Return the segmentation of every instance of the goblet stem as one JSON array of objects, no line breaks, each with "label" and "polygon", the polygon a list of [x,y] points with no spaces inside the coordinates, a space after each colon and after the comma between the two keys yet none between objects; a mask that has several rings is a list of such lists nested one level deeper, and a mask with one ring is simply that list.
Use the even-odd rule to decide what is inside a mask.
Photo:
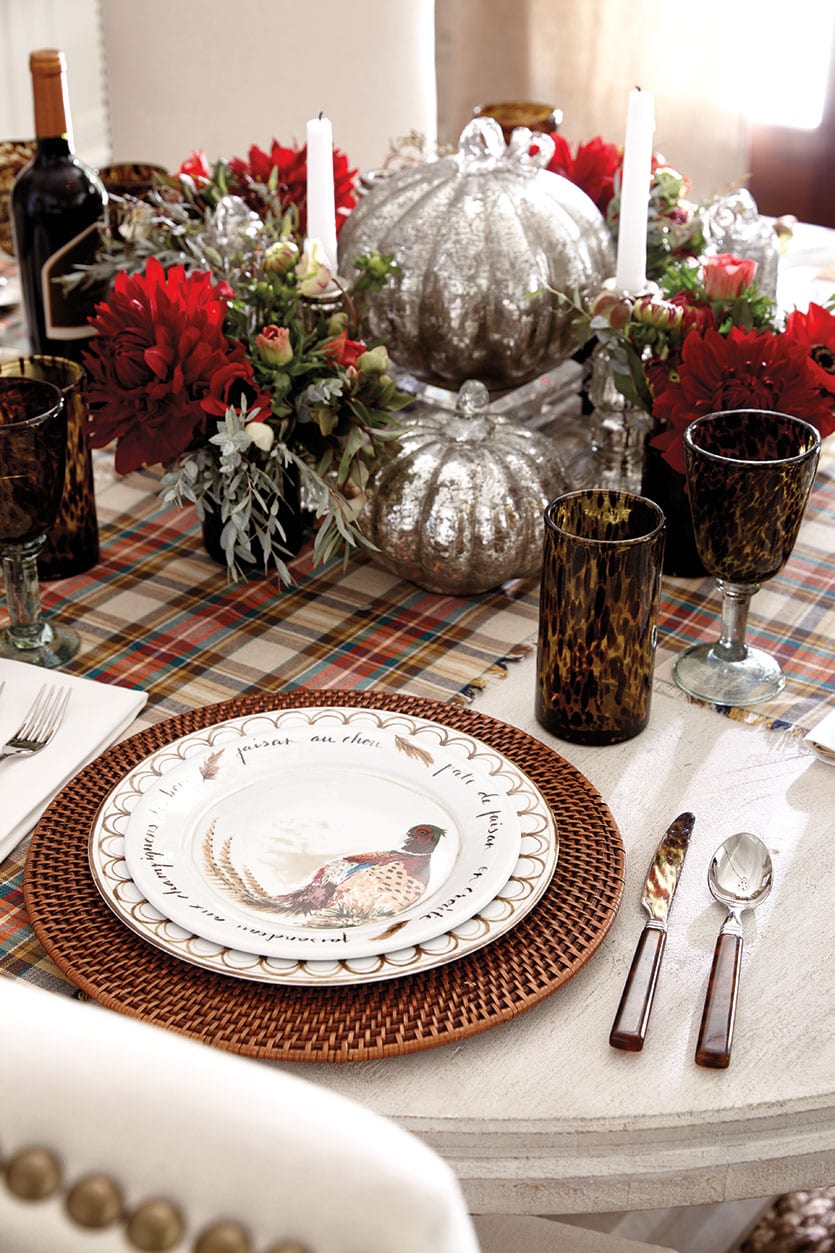
[{"label": "goblet stem", "polygon": [[760,584],[738,584],[716,579],[717,585],[722,595],[721,633],[718,642],[693,645],[678,656],[672,673],[677,684],[691,695],[725,706],[746,706],[773,698],[782,690],[785,680],[778,662],[766,652],[745,643],[745,638],[750,601]]},{"label": "goblet stem", "polygon": [[27,542],[2,548],[2,560],[10,624],[6,633],[8,642],[16,649],[24,650],[37,648],[51,639],[51,628],[43,620],[38,580],[37,557],[45,541],[45,535]]},{"label": "goblet stem", "polygon": [[36,539],[0,548],[3,568],[10,625],[0,633],[0,656],[50,668],[61,667],[74,657],[80,646],[80,639],[76,631],[59,623],[53,625],[44,619],[42,612],[37,569],[37,556],[45,540],[43,536]]},{"label": "goblet stem", "polygon": [[722,595],[721,632],[719,641],[712,647],[716,657],[724,661],[732,662],[743,660],[747,654],[745,639],[750,601],[754,593],[759,590],[759,584],[736,584],[717,578],[717,585]]}]

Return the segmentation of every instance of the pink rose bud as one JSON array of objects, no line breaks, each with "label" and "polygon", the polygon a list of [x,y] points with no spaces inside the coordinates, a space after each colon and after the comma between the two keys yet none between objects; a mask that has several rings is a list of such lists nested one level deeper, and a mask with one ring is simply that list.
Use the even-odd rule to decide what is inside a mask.
[{"label": "pink rose bud", "polygon": [[256,347],[260,357],[266,364],[276,367],[286,366],[293,358],[293,349],[289,329],[272,324],[263,328],[256,338]]},{"label": "pink rose bud", "polygon": [[297,264],[299,257],[299,250],[297,245],[290,239],[276,241],[265,252],[263,265],[266,272],[282,275],[287,274]]},{"label": "pink rose bud", "polygon": [[707,257],[703,263],[702,280],[704,292],[711,301],[735,300],[754,282],[758,263],[752,259],[739,258],[731,254],[724,253]]}]

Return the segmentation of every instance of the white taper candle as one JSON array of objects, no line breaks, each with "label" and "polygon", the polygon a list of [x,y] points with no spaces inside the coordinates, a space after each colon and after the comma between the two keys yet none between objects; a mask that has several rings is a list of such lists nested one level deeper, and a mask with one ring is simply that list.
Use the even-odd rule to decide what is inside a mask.
[{"label": "white taper candle", "polygon": [[337,244],[335,218],[335,196],[333,166],[333,149],[332,126],[330,120],[320,114],[318,118],[312,119],[307,123],[307,216],[306,237],[320,240],[331,274],[337,274]]},{"label": "white taper candle", "polygon": [[629,94],[620,198],[616,277],[617,290],[637,294],[645,289],[648,213],[655,125],[653,94],[633,88]]}]

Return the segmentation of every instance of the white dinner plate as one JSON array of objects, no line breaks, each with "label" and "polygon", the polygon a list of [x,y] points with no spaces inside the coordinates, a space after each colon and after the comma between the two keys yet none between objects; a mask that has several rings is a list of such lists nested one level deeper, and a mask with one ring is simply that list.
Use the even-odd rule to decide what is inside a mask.
[{"label": "white dinner plate", "polygon": [[[173,921],[205,939],[262,956],[292,959],[372,956],[396,946],[417,944],[470,917],[492,899],[511,875],[520,851],[521,827],[510,792],[516,779],[489,761],[466,761],[436,745],[421,747],[412,735],[359,727],[351,719],[345,727],[276,727],[271,733],[240,736],[225,746],[210,745],[152,782],[130,814],[124,832],[125,859],[131,877],[147,900]],[[103,825],[120,812],[121,796],[116,793],[100,815]]]},{"label": "white dinner plate", "polygon": [[[97,888],[122,921],[158,947],[208,969],[266,982],[308,985],[359,983],[435,966],[484,945],[516,923],[540,897],[554,873],[558,842],[553,818],[541,794],[522,771],[489,745],[441,724],[383,710],[326,707],[281,710],[234,719],[190,734],[150,755],[126,775],[102,805],[90,838],[90,865]],[[414,826],[445,831],[433,842],[427,875],[403,857],[403,836]],[[371,873],[387,858],[397,874],[382,891]],[[424,893],[399,910],[396,890],[416,893],[415,878]],[[362,911],[376,891],[382,911],[363,919]],[[308,905],[313,895],[319,908],[306,913],[290,906]]]}]

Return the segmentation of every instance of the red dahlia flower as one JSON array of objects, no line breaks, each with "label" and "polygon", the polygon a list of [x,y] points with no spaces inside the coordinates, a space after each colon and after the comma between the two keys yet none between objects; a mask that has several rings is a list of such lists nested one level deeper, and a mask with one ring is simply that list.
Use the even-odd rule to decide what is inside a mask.
[{"label": "red dahlia flower", "polygon": [[[232,157],[228,166],[236,182],[244,187],[248,180],[268,184],[273,170],[277,170],[278,192],[283,206],[296,205],[299,216],[299,231],[303,235],[306,229],[306,193],[307,187],[306,146],[299,149],[284,147],[274,139],[269,154],[255,146],[250,147],[247,160]],[[356,204],[355,188],[356,170],[349,169],[348,158],[335,148],[333,158],[337,234],[345,219]]]},{"label": "red dahlia flower", "polygon": [[621,163],[621,153],[617,145],[605,142],[598,136],[584,144],[579,144],[573,156],[569,144],[560,134],[553,136],[555,147],[554,155],[546,168],[565,177],[578,186],[591,198],[604,215],[614,192],[614,180]]},{"label": "red dahlia flower", "polygon": [[250,406],[270,407],[270,397],[259,395],[243,344],[225,338],[223,327],[227,306],[207,271],[187,274],[181,265],[165,272],[158,259],[150,257],[144,274],[118,273],[109,301],[99,304],[90,323],[98,333],[83,356],[89,379],[90,443],[97,448],[117,439],[115,467],[123,475],[146,464],[171,462],[206,432],[207,416],[222,417],[228,405],[239,407],[244,396]]},{"label": "red dahlia flower", "polygon": [[835,396],[835,316],[818,304],[811,303],[806,312],[794,311],[788,315],[786,322],[786,336],[804,346],[809,356],[810,367],[819,387]]},{"label": "red dahlia flower", "polygon": [[788,336],[764,332],[746,332],[734,326],[725,338],[713,329],[702,336],[693,332],[687,335],[683,345],[677,379],[671,379],[655,397],[653,416],[668,423],[668,428],[652,438],[651,443],[677,471],[684,473],[683,431],[694,418],[709,412],[748,408],[780,411],[798,416],[814,424],[824,436],[835,431],[835,419],[831,397],[821,393],[808,360],[806,347],[790,340]]}]

